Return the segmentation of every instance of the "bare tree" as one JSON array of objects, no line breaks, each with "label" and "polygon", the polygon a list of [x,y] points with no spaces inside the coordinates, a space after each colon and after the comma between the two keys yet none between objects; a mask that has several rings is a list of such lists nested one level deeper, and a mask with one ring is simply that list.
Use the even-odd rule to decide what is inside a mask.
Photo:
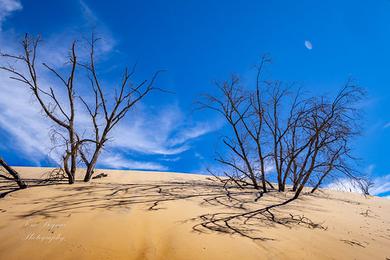
[{"label": "bare tree", "polygon": [[[22,180],[18,172],[8,165],[4,159],[0,157],[0,173],[0,177],[5,179],[15,181],[18,185],[20,189],[24,189],[27,188],[27,184]],[[2,174],[2,170],[1,168],[3,168],[4,169],[6,173],[7,173],[12,176],[10,177],[9,177],[6,175]]]},{"label": "bare tree", "polygon": [[323,97],[313,99],[309,108],[309,113],[304,119],[305,121],[302,128],[302,132],[307,133],[307,137],[311,140],[299,170],[297,182],[294,184],[295,198],[297,198],[311,177],[313,173],[319,170],[323,173],[316,186],[320,185],[325,177],[331,172],[339,171],[349,177],[356,178],[356,171],[349,167],[347,161],[354,160],[350,153],[351,139],[359,134],[358,120],[359,110],[356,103],[363,97],[363,91],[349,80],[343,88],[338,93],[335,98],[331,99]]},{"label": "bare tree", "polygon": [[[23,54],[17,55],[2,53],[1,56],[8,58],[16,62],[22,62],[24,69],[17,69],[11,65],[5,66],[0,66],[0,69],[8,72],[12,75],[10,78],[23,83],[29,88],[41,107],[44,113],[60,130],[55,134],[59,134],[64,138],[65,146],[65,151],[63,157],[63,166],[68,178],[70,184],[74,183],[77,164],[77,156],[79,143],[75,129],[75,93],[74,86],[75,74],[77,63],[77,59],[75,49],[75,42],[73,42],[70,51],[69,63],[70,69],[66,77],[62,76],[57,70],[45,63],[42,65],[58,78],[60,83],[66,90],[67,103],[61,103],[53,88],[46,89],[42,88],[39,76],[36,69],[37,49],[40,42],[40,37],[34,38],[30,37],[26,34],[22,42]],[[65,131],[66,135],[63,135],[61,131]]]},{"label": "bare tree", "polygon": [[[218,112],[224,117],[231,131],[222,141],[229,152],[223,156],[219,153],[216,160],[232,170],[225,170],[225,175],[236,183],[248,183],[255,188],[267,192],[267,184],[272,188],[270,181],[274,175],[278,185],[278,191],[285,191],[289,181],[295,198],[299,196],[304,188],[309,182],[314,183],[313,192],[321,185],[326,177],[337,172],[356,179],[359,174],[349,163],[355,159],[351,154],[351,142],[354,137],[359,134],[358,128],[359,110],[357,104],[363,96],[363,91],[349,80],[333,99],[326,96],[318,96],[310,97],[289,85],[279,81],[261,80],[262,67],[270,60],[265,56],[257,68],[256,85],[254,89],[245,89],[240,82],[239,78],[235,76],[230,80],[217,85],[220,95],[205,95],[207,101],[201,102],[202,107],[208,108]],[[275,174],[266,174],[266,164],[273,166]]]},{"label": "bare tree", "polygon": [[[0,68],[12,74],[11,78],[27,85],[40,105],[45,115],[56,125],[51,131],[51,138],[55,148],[65,147],[63,158],[63,168],[68,177],[69,183],[74,183],[79,153],[87,168],[83,181],[90,181],[100,154],[109,138],[109,134],[112,130],[127,114],[137,103],[153,90],[162,90],[153,86],[161,70],[157,71],[150,80],[145,80],[137,85],[130,81],[135,71],[135,65],[131,71],[125,69],[120,86],[115,89],[115,96],[111,97],[105,93],[96,69],[95,58],[95,45],[98,40],[93,35],[90,43],[90,49],[89,62],[85,63],[78,61],[76,54],[76,45],[74,41],[70,50],[69,64],[70,69],[66,78],[60,72],[43,62],[44,67],[54,74],[66,91],[66,101],[62,103],[51,86],[48,90],[42,87],[37,74],[36,64],[37,50],[40,38],[31,38],[26,34],[22,43],[23,51],[22,55],[0,54],[4,57],[17,62],[22,62],[26,69],[17,69],[10,65],[0,67]],[[76,70],[79,66],[87,70],[88,78],[92,88],[94,100],[92,105],[84,97],[78,96],[85,106],[90,116],[93,126],[92,139],[85,138],[76,132],[75,120],[76,116],[75,108],[77,95],[74,86]],[[93,150],[89,155],[87,150]]]},{"label": "bare tree", "polygon": [[[223,116],[232,131],[232,136],[224,136],[222,141],[229,151],[232,156],[229,158],[225,158],[221,155],[215,160],[231,168],[236,175],[230,177],[232,178],[238,179],[240,182],[251,185],[256,189],[259,189],[258,177],[256,171],[256,167],[253,163],[253,151],[250,140],[250,136],[246,130],[247,125],[246,120],[250,117],[249,112],[250,104],[249,99],[247,94],[243,92],[239,85],[239,78],[234,76],[230,79],[232,80],[221,83],[215,83],[222,94],[222,98],[210,95],[205,95],[206,101],[199,104],[204,108],[208,108],[218,112]],[[245,182],[247,178],[251,182],[249,183]]]},{"label": "bare tree", "polygon": [[[104,148],[106,143],[109,139],[109,135],[112,130],[127,114],[136,104],[154,90],[162,90],[154,86],[156,79],[161,71],[157,71],[150,80],[145,80],[138,84],[131,83],[131,78],[135,72],[135,65],[130,72],[127,68],[124,71],[120,86],[114,90],[115,95],[111,98],[105,93],[97,72],[95,62],[95,44],[99,39],[92,36],[90,43],[90,48],[89,63],[81,64],[87,71],[93,94],[93,104],[89,104],[84,98],[80,97],[81,101],[85,106],[90,116],[93,125],[94,137],[93,142],[86,142],[83,144],[92,144],[92,149],[91,156],[88,156],[85,145],[79,147],[81,157],[87,168],[84,178],[85,183],[89,181],[93,175],[96,164],[101,153]],[[103,118],[103,122],[99,122],[100,114]]]}]

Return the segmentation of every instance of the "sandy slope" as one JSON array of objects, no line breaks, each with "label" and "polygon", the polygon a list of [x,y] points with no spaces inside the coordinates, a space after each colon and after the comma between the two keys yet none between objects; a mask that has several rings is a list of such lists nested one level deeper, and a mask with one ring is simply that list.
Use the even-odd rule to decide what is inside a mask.
[{"label": "sandy slope", "polygon": [[[276,204],[286,200],[286,194],[270,193],[255,201],[256,195],[251,191],[231,190],[228,197],[225,190],[204,176],[167,173],[123,171],[104,171],[110,176],[88,184],[60,185],[37,187],[12,193],[0,201],[0,259],[204,259],[390,259],[390,200],[373,197],[366,198],[356,194],[327,191],[322,191],[314,196],[307,196],[285,205],[265,210],[267,206]],[[48,169],[36,168],[18,168],[25,177],[39,177]],[[233,216],[252,210],[251,218]],[[210,222],[213,212],[216,222]]]}]

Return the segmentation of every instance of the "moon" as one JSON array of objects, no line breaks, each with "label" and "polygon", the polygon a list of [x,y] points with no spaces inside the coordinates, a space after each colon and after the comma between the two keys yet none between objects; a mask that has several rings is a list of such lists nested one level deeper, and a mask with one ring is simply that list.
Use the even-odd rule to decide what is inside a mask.
[{"label": "moon", "polygon": [[305,47],[309,50],[312,50],[313,46],[311,42],[307,40],[304,42]]}]

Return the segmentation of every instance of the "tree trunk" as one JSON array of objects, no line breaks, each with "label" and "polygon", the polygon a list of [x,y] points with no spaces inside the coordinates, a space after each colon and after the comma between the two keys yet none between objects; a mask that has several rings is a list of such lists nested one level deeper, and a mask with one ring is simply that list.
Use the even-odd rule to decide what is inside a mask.
[{"label": "tree trunk", "polygon": [[17,172],[12,168],[0,157],[0,164],[14,179],[17,184],[18,184],[19,188],[23,189],[27,188],[27,184],[22,180]]},{"label": "tree trunk", "polygon": [[308,172],[307,174],[306,172],[306,175],[302,182],[297,189],[295,193],[294,199],[298,198],[301,192],[305,186],[310,177],[311,173],[312,172]]},{"label": "tree trunk", "polygon": [[71,177],[69,181],[70,184],[73,184],[75,179],[77,164],[77,159],[78,147],[76,143],[76,140],[75,135],[73,129],[73,123],[71,123],[71,129],[69,133],[70,137],[71,149],[71,155],[70,153],[71,161],[71,166],[70,173]]},{"label": "tree trunk", "polygon": [[263,192],[265,193],[267,192],[266,183],[265,174],[265,170],[263,158],[261,158],[261,170],[262,178]]},{"label": "tree trunk", "polygon": [[[84,178],[84,182],[88,182],[90,181],[92,177],[99,157],[102,149],[104,145],[104,142],[102,141],[97,145],[93,155],[89,163],[86,163],[87,169]],[[106,138],[104,137],[103,137],[104,139]]]},{"label": "tree trunk", "polygon": [[278,190],[279,192],[283,190],[282,187],[281,168],[280,170],[279,165],[279,164],[277,156],[277,151],[275,147],[274,152],[275,153],[274,158],[275,166],[277,174]]},{"label": "tree trunk", "polygon": [[318,144],[319,144],[318,133],[317,135],[317,139],[315,145],[316,148],[315,149],[313,156],[312,155],[310,166],[307,172],[306,173],[305,177],[296,191],[294,198],[294,199],[298,198],[298,197],[309,179],[314,168],[317,155],[319,151]]},{"label": "tree trunk", "polygon": [[326,171],[321,177],[317,183],[313,188],[311,191],[311,193],[314,193],[319,187],[322,183],[323,180],[328,174],[332,169],[333,168],[328,168],[330,169]]},{"label": "tree trunk", "polygon": [[95,167],[98,159],[99,153],[100,152],[95,152],[90,162],[87,166],[87,169],[84,178],[84,182],[89,182],[91,179],[94,172]]},{"label": "tree trunk", "polygon": [[68,183],[70,184],[74,184],[75,180],[75,178],[73,174],[70,174],[68,177]]},{"label": "tree trunk", "polygon": [[318,182],[312,189],[310,193],[314,193],[319,187],[320,186],[320,182]]},{"label": "tree trunk", "polygon": [[294,197],[294,199],[298,198],[306,183],[306,182],[305,180],[309,178],[309,175],[307,175],[304,180],[301,184],[296,190]]},{"label": "tree trunk", "polygon": [[68,151],[67,154],[63,159],[64,170],[67,175],[68,179],[68,183],[71,184],[73,184],[75,180],[74,176],[69,168],[68,163],[69,158],[71,155]]}]

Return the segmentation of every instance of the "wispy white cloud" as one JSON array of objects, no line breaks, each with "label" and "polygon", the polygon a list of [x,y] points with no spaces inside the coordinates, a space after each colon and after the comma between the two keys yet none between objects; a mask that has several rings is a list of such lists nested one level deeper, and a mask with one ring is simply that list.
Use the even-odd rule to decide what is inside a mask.
[{"label": "wispy white cloud", "polygon": [[366,168],[364,172],[366,176],[372,176],[373,172],[374,174],[375,165],[373,164],[369,164]]},{"label": "wispy white cloud", "polygon": [[21,10],[23,8],[21,2],[18,0],[0,0],[0,32],[2,28],[2,24],[6,18],[14,12],[17,11]]},{"label": "wispy white cloud", "polygon": [[85,2],[86,1],[80,0],[79,2],[82,13],[84,17],[92,26],[96,26],[98,20],[97,16],[93,11]]},{"label": "wispy white cloud", "polygon": [[373,179],[374,186],[370,189],[370,193],[374,194],[372,195],[377,195],[382,194],[388,192],[390,192],[390,174],[379,177]]},{"label": "wispy white cloud", "polygon": [[194,155],[197,159],[202,160],[204,159],[204,156],[201,154],[197,152],[195,152]]},{"label": "wispy white cloud", "polygon": [[196,123],[192,126],[187,125],[184,131],[179,132],[175,137],[170,140],[170,144],[173,145],[179,145],[184,143],[189,140],[202,136],[206,134],[217,130],[221,128],[222,126],[222,121],[216,120],[217,121],[198,122]]},{"label": "wispy white cloud", "polygon": [[37,161],[49,152],[50,143],[49,134],[50,125],[47,120],[44,120],[36,103],[32,101],[31,96],[25,87],[22,87],[20,84],[13,80],[9,79],[9,76],[1,70],[0,75],[0,127],[9,134],[14,145],[14,149],[18,150],[31,158],[32,161]]},{"label": "wispy white cloud", "polygon": [[189,142],[209,133],[215,131],[219,128],[219,124],[203,122],[198,122],[193,124],[187,123],[183,113],[177,105],[171,105],[159,109],[159,111],[150,111],[149,113],[144,111],[137,111],[131,119],[118,127],[112,135],[113,139],[111,146],[118,148],[123,148],[146,154],[175,155],[186,151],[191,148]]},{"label": "wispy white cloud", "polygon": [[[355,181],[350,179],[344,178],[335,181],[327,185],[326,188],[340,191],[353,192],[361,193],[361,190],[359,186],[358,182]],[[371,179],[372,183],[372,185],[369,190],[370,194],[373,195],[380,195],[385,193],[390,192],[390,174],[382,176]]]},{"label": "wispy white cloud", "polygon": [[159,170],[161,171],[169,169],[167,167],[161,164],[153,162],[150,162],[136,161],[125,158],[121,155],[120,154],[117,154],[113,155],[108,155],[102,156],[101,160],[99,164],[108,167],[116,169],[123,169],[144,170]]},{"label": "wispy white cloud", "polygon": [[100,20],[98,16],[93,10],[85,1],[81,0],[79,2],[80,9],[82,14],[82,16],[86,22],[86,24],[87,30],[91,30],[93,31],[98,30],[99,32],[98,38],[100,39],[99,44],[97,47],[98,48],[97,52],[104,54],[112,50],[116,44],[114,37],[112,37],[111,33],[107,26]]},{"label": "wispy white cloud", "polygon": [[161,161],[170,162],[176,162],[182,159],[181,158],[180,156],[176,156],[174,157],[162,158]]},{"label": "wispy white cloud", "polygon": [[386,123],[383,127],[384,128],[390,128],[390,122]]}]

